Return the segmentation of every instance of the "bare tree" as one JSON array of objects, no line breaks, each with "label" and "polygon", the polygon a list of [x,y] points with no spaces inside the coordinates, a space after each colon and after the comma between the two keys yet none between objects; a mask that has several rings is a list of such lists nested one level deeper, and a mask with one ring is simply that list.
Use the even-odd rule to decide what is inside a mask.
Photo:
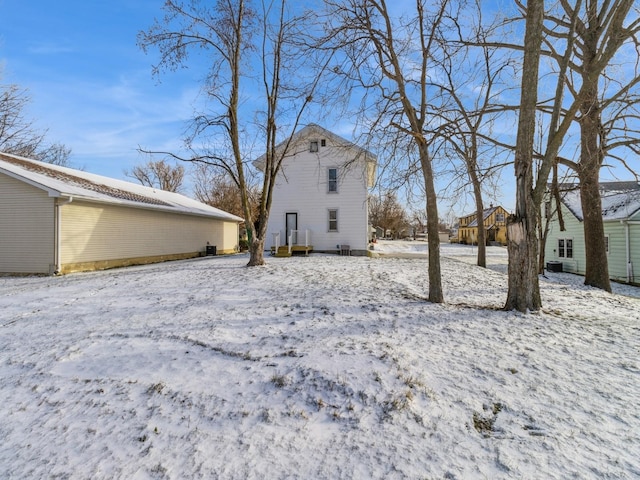
[{"label": "bare tree", "polygon": [[[184,3],[168,0],[164,4],[165,18],[139,36],[139,43],[145,50],[157,46],[161,60],[154,73],[164,69],[174,70],[187,65],[190,52],[207,52],[209,64],[207,80],[203,90],[210,105],[209,110],[196,116],[191,134],[186,141],[190,154],[186,156],[172,155],[182,160],[207,163],[225,171],[239,189],[249,241],[250,259],[247,266],[264,265],[264,245],[275,180],[284,158],[289,155],[291,140],[303,114],[311,103],[326,61],[318,61],[313,52],[300,52],[302,40],[314,26],[312,17],[286,0],[257,1],[243,0],[221,0],[211,3],[200,0]],[[258,212],[253,213],[247,176],[250,169],[251,151],[242,141],[249,137],[253,143],[258,138],[264,141],[264,173]],[[241,95],[251,91],[253,109],[248,110]]]},{"label": "bare tree", "polygon": [[536,123],[536,115],[539,63],[541,49],[544,11],[544,0],[528,0],[526,8],[526,20],[520,106],[515,157],[516,193],[516,204],[515,213],[509,217],[507,222],[509,263],[508,268],[509,277],[508,282],[509,287],[505,310],[536,311],[541,308],[541,298],[539,289],[537,263],[537,233],[538,205],[531,194],[533,187],[533,147]]},{"label": "bare tree", "polygon": [[[607,155],[617,149],[630,148],[634,155],[639,152],[640,140],[638,124],[639,117],[637,107],[640,101],[638,86],[640,82],[636,47],[640,44],[640,22],[637,3],[632,0],[621,0],[606,2],[595,0],[586,0],[578,3],[559,2],[559,12],[553,11],[547,15],[549,26],[546,30],[546,46],[551,57],[559,60],[570,54],[570,74],[567,78],[567,87],[579,106],[578,124],[580,129],[580,157],[578,163],[564,159],[563,163],[573,169],[579,177],[585,237],[585,284],[611,291],[608,269],[599,181],[600,170]],[[627,50],[634,52],[636,56],[635,64],[627,61]],[[569,28],[566,18],[575,18],[575,28]],[[562,54],[557,50],[567,44],[571,46]],[[571,41],[566,40],[572,34]]]},{"label": "bare tree", "polygon": [[69,166],[70,149],[59,143],[48,144],[45,139],[47,131],[38,131],[35,127],[34,122],[25,117],[25,111],[31,100],[26,90],[22,89],[15,85],[0,85],[0,151],[63,166]]},{"label": "bare tree", "polygon": [[184,167],[180,165],[173,166],[163,160],[157,161],[149,160],[144,164],[133,167],[131,171],[124,171],[125,175],[135,179],[143,185],[162,190],[172,192],[179,192],[182,186],[184,178]]},{"label": "bare tree", "polygon": [[[542,48],[544,29],[544,1],[528,1],[526,6],[518,2],[526,21],[524,46],[498,44],[523,51],[524,59],[522,74],[521,94],[515,158],[516,190],[516,212],[508,219],[509,287],[505,310],[536,311],[542,307],[537,274],[538,240],[535,232],[538,228],[539,210],[547,188],[548,177],[558,161],[558,154],[568,132],[579,113],[585,98],[589,98],[590,83],[586,82],[573,91],[574,95],[573,101],[565,104],[564,99],[568,76],[572,67],[573,44],[576,37],[581,0],[577,1],[575,9],[562,22],[564,51],[553,55],[558,67],[553,77],[556,81],[555,92],[546,100],[538,103],[539,66],[541,54],[551,54]],[[536,124],[535,111],[536,103],[550,118],[544,125],[546,136],[544,150],[537,157],[537,163],[533,162],[533,142]],[[618,47],[613,40],[604,50],[596,69],[592,69],[589,78],[596,77],[610,62]]]},{"label": "bare tree", "polygon": [[[195,165],[193,174],[194,186],[194,194],[197,199],[202,202],[238,216],[244,216],[241,196],[237,185],[233,183],[227,175],[206,164],[201,163]],[[252,184],[249,187],[249,197],[252,212],[257,216],[259,209],[260,193],[257,187]]]},{"label": "bare tree", "polygon": [[[343,63],[334,69],[356,89],[361,99],[361,124],[379,138],[385,138],[382,148],[392,155],[404,155],[417,160],[418,170],[422,177],[426,199],[428,242],[429,301],[439,303],[444,301],[441,274],[438,229],[438,213],[435,177],[430,149],[435,134],[430,131],[431,109],[435,99],[429,96],[429,77],[433,57],[439,54],[437,40],[445,27],[445,19],[457,17],[457,12],[449,11],[454,2],[443,0],[432,2],[417,0],[411,13],[404,11],[401,16],[394,15],[385,0],[348,0],[344,1],[324,0],[327,7],[327,45],[340,52]],[[407,171],[413,171],[413,166],[407,166]]]},{"label": "bare tree", "polygon": [[[455,159],[461,160],[464,168],[454,172],[452,182],[458,181],[464,185],[456,191],[457,195],[468,186],[472,189],[477,218],[484,218],[484,191],[506,164],[499,154],[505,149],[492,139],[492,126],[495,120],[514,109],[504,104],[500,99],[510,87],[514,74],[512,59],[496,48],[487,46],[486,39],[494,25],[461,25],[462,18],[454,19],[459,32],[470,31],[475,41],[471,43],[462,38],[456,43],[445,38],[441,47],[444,53],[438,60],[440,74],[433,81],[432,85],[450,99],[450,103],[435,114],[439,120],[436,132],[446,144],[442,150],[444,158],[452,159],[456,170]],[[478,236],[477,265],[486,267],[486,231],[484,222],[478,222]],[[464,18],[482,19],[481,6],[476,2]]]},{"label": "bare tree", "polygon": [[387,191],[379,195],[371,195],[369,198],[369,220],[372,225],[382,228],[385,232],[390,231],[393,237],[397,238],[403,231],[407,229],[409,224],[405,210],[399,202],[395,193],[391,191]]}]

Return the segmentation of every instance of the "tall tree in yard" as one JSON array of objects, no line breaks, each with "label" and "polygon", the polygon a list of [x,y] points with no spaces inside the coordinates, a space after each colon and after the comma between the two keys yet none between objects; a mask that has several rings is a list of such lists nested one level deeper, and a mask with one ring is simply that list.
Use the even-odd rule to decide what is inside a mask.
[{"label": "tall tree in yard", "polygon": [[528,0],[526,10],[526,20],[520,106],[514,166],[516,179],[516,205],[514,215],[510,216],[507,221],[509,262],[508,269],[508,294],[505,309],[524,311],[530,310],[537,311],[541,306],[537,265],[537,204],[532,196],[533,184],[533,146],[535,133],[539,62],[541,49],[544,8],[544,0]]},{"label": "tall tree in yard", "polygon": [[[585,251],[585,284],[611,291],[599,186],[599,174],[607,155],[615,156],[615,149],[630,147],[633,155],[637,155],[640,140],[637,107],[640,101],[638,88],[640,81],[637,47],[640,43],[640,22],[637,2],[633,0],[602,1],[594,0],[574,2],[559,2],[559,11],[550,11],[547,17],[549,26],[545,33],[547,54],[560,61],[566,54],[570,55],[571,74],[568,78],[567,85],[579,110],[577,118],[580,131],[580,154],[578,162],[563,159],[562,163],[576,171],[579,180],[584,221]],[[576,19],[574,28],[568,29],[567,17]],[[558,51],[558,38],[561,45],[569,45],[564,54]],[[636,58],[629,61],[629,55]]]},{"label": "tall tree in yard", "polygon": [[430,1],[416,0],[410,13],[404,7],[401,15],[395,15],[396,9],[384,0],[348,0],[344,1],[324,0],[327,7],[327,40],[325,47],[337,51],[342,62],[333,68],[349,84],[359,98],[361,125],[386,143],[380,148],[394,154],[408,154],[417,158],[418,171],[423,180],[426,199],[428,246],[429,301],[439,303],[444,302],[441,275],[438,228],[439,223],[434,169],[430,148],[434,135],[430,128],[430,122],[433,118],[431,109],[436,99],[429,96],[429,78],[433,57],[439,54],[437,39],[445,28],[446,19],[458,14],[450,11],[454,2],[447,0]]},{"label": "tall tree in yard", "polygon": [[[209,164],[226,172],[239,189],[245,222],[250,241],[250,266],[264,264],[264,242],[275,180],[283,160],[289,153],[288,146],[303,114],[309,106],[317,89],[324,63],[314,63],[317,59],[313,53],[300,51],[304,37],[313,25],[308,14],[300,13],[300,6],[286,0],[257,1],[243,0],[219,0],[212,2],[193,0],[186,2],[167,0],[164,5],[165,17],[139,36],[139,43],[145,51],[153,46],[159,50],[160,60],[153,73],[189,66],[190,54],[206,53],[208,63],[206,81],[203,88],[209,107],[194,118],[191,133],[185,141],[190,155],[169,154],[182,160]],[[265,166],[258,212],[254,213],[250,196],[251,185],[247,178],[251,159],[258,156],[244,139],[262,139],[259,154],[265,154]],[[250,94],[255,108],[248,109],[245,96]],[[275,148],[282,142],[283,147]]]},{"label": "tall tree in yard", "polygon": [[[494,122],[506,113],[515,109],[503,105],[500,99],[511,86],[514,61],[500,49],[486,45],[486,38],[493,29],[492,25],[466,25],[462,23],[465,17],[453,20],[459,25],[458,32],[472,31],[471,36],[476,38],[469,43],[466,38],[451,42],[444,41],[441,48],[447,53],[438,59],[439,75],[434,76],[431,86],[450,99],[449,105],[436,112],[437,133],[445,144],[446,158],[450,158],[454,168],[453,182],[463,183],[464,189],[471,188],[476,211],[476,219],[484,218],[484,192],[501,171],[504,164],[501,153],[505,147],[496,144],[491,131]],[[477,266],[486,267],[486,250],[487,234],[483,221],[477,221]],[[474,19],[482,19],[480,4],[475,4],[470,16]],[[460,160],[464,168],[456,166]],[[460,196],[460,188],[456,192],[456,198]]]},{"label": "tall tree in yard", "polygon": [[[508,220],[509,245],[509,289],[505,309],[524,311],[537,311],[541,306],[541,301],[536,267],[537,243],[535,232],[538,226],[537,220],[551,170],[558,162],[560,149],[571,126],[583,111],[585,103],[590,97],[591,82],[587,82],[577,85],[570,84],[571,74],[575,67],[574,46],[580,26],[579,19],[582,0],[577,0],[576,5],[558,24],[564,30],[561,36],[549,30],[544,37],[544,1],[536,0],[521,6],[526,22],[525,44],[516,48],[524,51],[524,61],[522,75],[520,112],[515,157],[516,191],[516,212]],[[557,64],[557,71],[553,72],[556,81],[555,92],[549,100],[537,103],[539,61],[541,53],[552,56]],[[536,105],[549,114],[549,119],[545,125],[546,135],[546,144],[537,159],[537,172],[533,171],[532,152],[536,121],[535,116]],[[615,38],[602,49],[603,54],[596,63],[592,64],[586,79],[596,79],[609,64],[619,46]],[[555,36],[562,39],[561,44],[565,50],[558,51],[542,49],[542,42],[546,39],[546,46],[550,45],[548,39]],[[573,101],[564,101],[566,89],[573,94]],[[600,216],[600,207],[591,209]],[[560,2],[564,7],[568,2]]]}]

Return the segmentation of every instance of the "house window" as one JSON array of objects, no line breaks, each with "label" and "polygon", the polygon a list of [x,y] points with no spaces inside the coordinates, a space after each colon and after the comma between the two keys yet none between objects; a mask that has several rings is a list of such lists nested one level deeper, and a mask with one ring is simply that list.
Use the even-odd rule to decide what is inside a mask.
[{"label": "house window", "polygon": [[338,191],[338,172],[337,168],[329,168],[328,171],[328,192],[331,193],[337,193]]},{"label": "house window", "polygon": [[573,258],[573,243],[572,239],[558,239],[558,257],[563,258]]},{"label": "house window", "polygon": [[310,146],[309,151],[312,152],[318,152],[318,141],[316,140],[312,140],[314,141],[310,141]]},{"label": "house window", "polygon": [[328,210],[328,231],[331,232],[337,232],[338,230],[338,210],[336,209],[332,209]]},{"label": "house window", "polygon": [[610,246],[609,239],[609,235],[605,235],[604,242],[605,240],[605,251],[608,256],[610,250],[609,249],[609,244]]},{"label": "house window", "polygon": [[505,217],[503,213],[496,213],[496,222],[504,223],[503,222],[505,221]]},{"label": "house window", "polygon": [[545,211],[545,219],[547,219],[551,218],[551,201],[546,201],[544,205]]},{"label": "house window", "polygon": [[321,147],[326,147],[326,139],[321,139]]}]

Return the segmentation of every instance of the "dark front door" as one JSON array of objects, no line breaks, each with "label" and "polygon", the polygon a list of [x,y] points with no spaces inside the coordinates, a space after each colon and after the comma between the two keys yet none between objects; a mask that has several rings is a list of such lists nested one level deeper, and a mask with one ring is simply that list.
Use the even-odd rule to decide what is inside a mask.
[{"label": "dark front door", "polygon": [[[293,229],[297,231],[298,227],[298,213],[286,213],[286,237],[285,241],[288,246],[289,242],[289,237]],[[294,245],[297,244],[297,232],[294,232],[292,238],[292,242]]]}]

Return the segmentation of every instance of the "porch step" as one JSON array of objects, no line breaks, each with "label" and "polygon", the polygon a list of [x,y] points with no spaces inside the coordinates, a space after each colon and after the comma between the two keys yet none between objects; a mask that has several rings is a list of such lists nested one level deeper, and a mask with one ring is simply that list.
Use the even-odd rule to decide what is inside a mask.
[{"label": "porch step", "polygon": [[290,257],[294,254],[302,254],[306,256],[313,250],[313,246],[304,246],[296,245],[292,246],[290,254],[288,248],[285,244],[285,246],[279,246],[277,252],[274,247],[271,247],[271,254],[276,257]]},{"label": "porch step", "polygon": [[290,257],[292,256],[290,252],[289,254],[288,248],[286,245],[284,246],[279,246],[278,249],[274,254],[274,256],[279,257]]}]

